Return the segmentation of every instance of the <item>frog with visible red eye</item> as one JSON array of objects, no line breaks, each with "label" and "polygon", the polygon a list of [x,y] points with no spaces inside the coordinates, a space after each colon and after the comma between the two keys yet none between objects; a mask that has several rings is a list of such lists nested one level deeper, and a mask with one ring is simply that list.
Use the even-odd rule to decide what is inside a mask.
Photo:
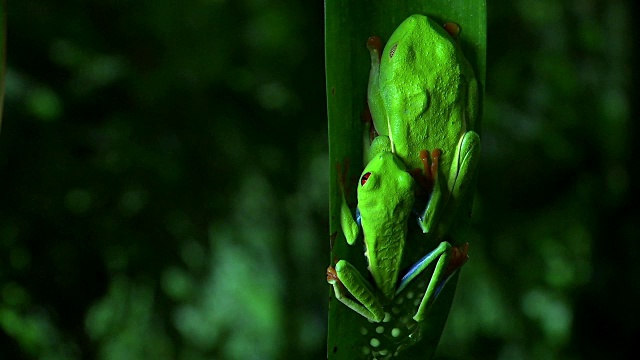
[{"label": "frog with visible red eye", "polygon": [[[371,37],[368,42],[372,64],[369,83],[368,102],[377,135],[367,154],[367,164],[358,183],[358,203],[355,221],[343,196],[341,212],[341,225],[347,244],[354,244],[362,229],[369,271],[374,279],[372,284],[349,262],[341,260],[327,270],[327,281],[332,284],[337,299],[372,322],[380,322],[395,314],[404,315],[395,307],[404,292],[414,298],[413,284],[424,283],[418,291],[420,298],[410,303],[416,303],[410,314],[417,323],[423,320],[431,305],[449,278],[466,261],[467,245],[454,246],[446,238],[448,230],[466,206],[462,201],[468,194],[479,158],[480,140],[473,128],[478,112],[478,87],[471,67],[463,56],[455,37],[459,29],[452,24],[442,27],[423,15],[413,15],[403,22],[393,34],[382,52],[379,38]],[[431,251],[416,261],[401,275],[403,260],[413,247],[408,244],[409,224],[412,214],[416,214],[420,230],[427,235],[414,236],[409,240],[430,242]],[[427,281],[422,281],[426,268],[435,262],[435,268]],[[343,195],[345,183],[340,183]],[[419,168],[417,175],[410,173]]]}]

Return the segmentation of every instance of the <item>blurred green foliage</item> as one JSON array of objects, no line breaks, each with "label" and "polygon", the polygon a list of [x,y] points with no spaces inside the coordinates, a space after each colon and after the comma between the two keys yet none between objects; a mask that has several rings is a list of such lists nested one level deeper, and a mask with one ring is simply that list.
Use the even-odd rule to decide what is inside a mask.
[{"label": "blurred green foliage", "polygon": [[[322,2],[244,0],[100,2],[28,0],[8,2],[8,44],[5,104],[0,154],[0,359],[324,359],[328,290],[324,274],[329,261],[326,111],[323,59]],[[624,358],[631,354],[638,325],[640,215],[633,199],[638,178],[634,91],[639,79],[632,71],[634,48],[630,1],[490,1],[485,115],[483,122],[483,156],[473,223],[467,232],[471,247],[438,356],[442,359],[577,359]],[[353,49],[366,57],[366,49]]]}]

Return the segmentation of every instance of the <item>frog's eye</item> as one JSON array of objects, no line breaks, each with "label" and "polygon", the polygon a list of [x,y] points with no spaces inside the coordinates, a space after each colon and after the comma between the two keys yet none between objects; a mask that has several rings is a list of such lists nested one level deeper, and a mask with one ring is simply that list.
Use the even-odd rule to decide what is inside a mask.
[{"label": "frog's eye", "polygon": [[365,184],[368,180],[371,175],[371,172],[368,172],[361,177],[360,182],[361,186],[364,186]]},{"label": "frog's eye", "polygon": [[390,60],[394,56],[398,46],[397,42],[396,44],[394,44],[391,48],[389,52],[389,56]]}]

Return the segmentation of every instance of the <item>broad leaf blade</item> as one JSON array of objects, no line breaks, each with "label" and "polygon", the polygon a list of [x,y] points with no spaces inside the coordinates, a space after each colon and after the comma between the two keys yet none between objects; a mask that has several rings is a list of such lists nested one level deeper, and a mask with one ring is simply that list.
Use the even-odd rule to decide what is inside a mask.
[{"label": "broad leaf blade", "polygon": [[[361,114],[366,107],[366,93],[370,62],[365,45],[368,36],[377,35],[386,41],[398,25],[409,16],[416,13],[427,15],[442,23],[449,21],[459,24],[462,30],[460,39],[465,55],[471,64],[480,83],[481,100],[484,92],[486,44],[486,16],[485,1],[454,0],[420,1],[400,1],[325,0],[325,45],[330,151],[330,216],[331,263],[335,264],[335,259],[346,259],[360,269],[366,269],[362,246],[348,246],[340,228],[340,195],[337,178],[339,164],[349,163],[349,176],[358,176],[362,168],[363,132]],[[360,333],[367,321],[338,301],[330,289],[330,307],[328,337],[328,359],[364,359],[363,348],[371,334],[364,336]],[[446,321],[453,298],[458,277],[457,273],[449,282],[431,310],[426,323],[422,340],[404,353],[403,357],[428,359],[433,356]],[[355,202],[355,194],[348,194],[351,201]],[[480,120],[477,125],[479,131]]]}]

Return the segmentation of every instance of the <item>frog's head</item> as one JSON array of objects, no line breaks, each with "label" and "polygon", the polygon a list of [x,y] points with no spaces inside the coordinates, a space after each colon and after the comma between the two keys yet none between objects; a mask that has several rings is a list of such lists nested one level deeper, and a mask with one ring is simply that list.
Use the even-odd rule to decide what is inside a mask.
[{"label": "frog's head", "polygon": [[369,268],[377,286],[389,300],[394,296],[408,228],[408,219],[412,210],[415,195],[414,180],[400,159],[393,152],[383,151],[374,156],[364,170],[358,186],[358,207],[360,213]]},{"label": "frog's head", "polygon": [[397,126],[403,127],[407,119],[414,119],[427,113],[447,117],[456,108],[466,104],[467,80],[472,74],[466,74],[468,65],[456,40],[449,34],[445,28],[429,18],[419,15],[414,15],[405,20],[391,36],[382,54],[380,68],[380,86],[386,89],[384,96],[387,116],[403,119]]},{"label": "frog's head", "polygon": [[384,48],[381,58],[381,72],[384,77],[381,81],[385,83],[390,83],[415,79],[415,84],[424,88],[425,80],[436,86],[439,81],[443,81],[442,77],[449,77],[459,75],[450,73],[462,54],[459,45],[449,32],[443,27],[430,18],[420,15],[413,15],[405,20],[394,32]]}]

